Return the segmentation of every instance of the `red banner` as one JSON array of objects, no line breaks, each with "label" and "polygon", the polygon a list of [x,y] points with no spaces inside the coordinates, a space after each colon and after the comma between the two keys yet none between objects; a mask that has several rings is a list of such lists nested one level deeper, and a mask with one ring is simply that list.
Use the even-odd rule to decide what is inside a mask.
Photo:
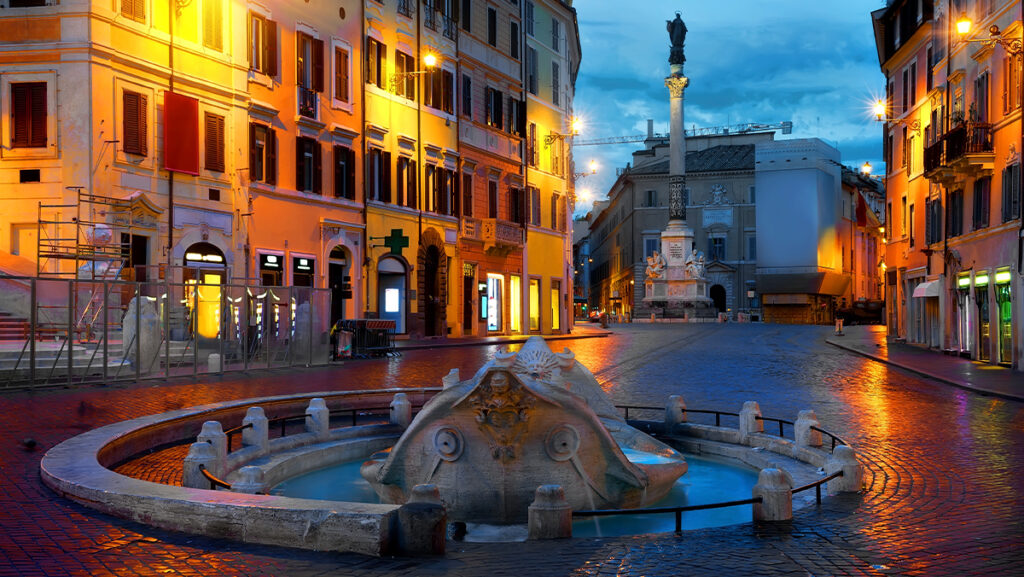
[{"label": "red banner", "polygon": [[199,154],[198,99],[167,91],[164,96],[164,116],[163,120],[164,138],[164,166],[166,170],[195,175],[199,174]]},{"label": "red banner", "polygon": [[855,192],[857,198],[856,211],[856,222],[857,226],[867,226],[867,206],[862,194],[858,191]]}]

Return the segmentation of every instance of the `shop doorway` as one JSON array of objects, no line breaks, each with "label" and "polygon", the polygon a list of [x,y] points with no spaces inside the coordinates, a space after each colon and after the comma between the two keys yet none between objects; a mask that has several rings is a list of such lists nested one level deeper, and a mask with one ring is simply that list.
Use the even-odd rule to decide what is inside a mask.
[{"label": "shop doorway", "polygon": [[405,265],[398,259],[388,257],[380,259],[378,263],[378,288],[377,301],[379,318],[396,321],[396,334],[403,334],[407,332],[406,325],[407,299],[406,300],[407,271]]},{"label": "shop doorway", "polygon": [[333,327],[338,321],[346,318],[346,301],[352,300],[352,290],[351,279],[349,274],[350,260],[348,252],[343,246],[339,245],[332,249],[329,254],[328,267],[328,285],[331,290],[331,314],[330,323]]},{"label": "shop doorway", "polygon": [[426,248],[422,274],[424,275],[424,292],[423,296],[424,308],[424,336],[438,336],[442,334],[440,323],[440,307],[443,306],[440,288],[440,265],[441,253],[436,246],[431,245]]},{"label": "shop doorway", "polygon": [[468,336],[474,334],[474,313],[473,308],[476,292],[476,264],[463,263],[463,285],[462,289],[463,303],[463,334]]}]

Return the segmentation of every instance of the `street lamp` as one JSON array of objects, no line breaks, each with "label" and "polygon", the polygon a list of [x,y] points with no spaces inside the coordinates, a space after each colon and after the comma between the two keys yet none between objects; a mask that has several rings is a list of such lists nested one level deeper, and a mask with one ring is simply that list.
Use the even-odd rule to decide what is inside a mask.
[{"label": "street lamp", "polygon": [[563,141],[567,138],[571,139],[573,137],[581,133],[583,122],[581,118],[577,116],[573,116],[570,122],[570,131],[566,134],[553,132],[545,136],[545,146],[549,146],[556,141]]},{"label": "street lamp", "polygon": [[1022,54],[1022,40],[1016,38],[1008,39],[1003,37],[998,25],[993,25],[989,27],[989,38],[973,39],[965,37],[970,33],[973,26],[972,22],[967,16],[965,12],[961,12],[961,16],[956,23],[957,32],[961,40],[967,42],[977,42],[986,43],[992,45],[998,44],[1002,46],[1008,55],[1020,57]]},{"label": "street lamp", "polygon": [[417,71],[396,72],[390,79],[391,89],[391,93],[397,93],[398,87],[408,79],[419,75],[432,73],[439,63],[438,56],[434,53],[428,51],[423,58],[424,69]]},{"label": "street lamp", "polygon": [[597,161],[592,159],[588,164],[588,171],[578,173],[574,172],[572,176],[574,181],[587,176],[590,175],[596,174],[598,167]]},{"label": "street lamp", "polygon": [[881,122],[899,124],[903,124],[910,130],[920,133],[920,121],[917,119],[909,119],[905,118],[901,119],[891,118],[887,116],[887,105],[880,99],[875,101],[875,103],[872,108],[876,121]]}]

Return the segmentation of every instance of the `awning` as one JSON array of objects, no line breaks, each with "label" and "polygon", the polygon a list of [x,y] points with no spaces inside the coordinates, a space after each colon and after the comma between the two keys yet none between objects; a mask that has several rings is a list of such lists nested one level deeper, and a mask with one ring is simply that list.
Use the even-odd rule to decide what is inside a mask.
[{"label": "awning", "polygon": [[940,297],[940,281],[936,280],[934,281],[929,281],[918,284],[915,288],[912,296],[915,298]]}]

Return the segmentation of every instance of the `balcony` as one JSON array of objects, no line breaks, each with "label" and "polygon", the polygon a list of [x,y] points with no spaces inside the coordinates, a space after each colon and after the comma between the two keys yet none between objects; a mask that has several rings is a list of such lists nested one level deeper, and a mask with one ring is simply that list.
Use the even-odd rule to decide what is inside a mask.
[{"label": "balcony", "polygon": [[519,250],[524,246],[523,235],[523,229],[519,224],[494,218],[480,219],[480,239],[484,242],[485,250],[490,253],[501,253],[506,254],[514,250]]},{"label": "balcony", "polygon": [[958,175],[970,177],[993,170],[994,156],[991,129],[991,124],[976,122],[962,122],[924,149],[924,173],[928,179],[938,183],[950,184]]},{"label": "balcony", "polygon": [[457,40],[458,29],[457,22],[452,18],[446,15],[442,14],[440,16],[442,23],[443,36],[453,41]]},{"label": "balcony", "polygon": [[398,0],[397,5],[397,10],[398,14],[409,18],[413,18],[412,5],[412,0]]},{"label": "balcony", "polygon": [[439,21],[440,14],[428,5],[424,7],[423,16],[424,25],[431,30],[437,32],[439,28]]},{"label": "balcony", "polygon": [[481,241],[481,223],[480,219],[469,217],[462,217],[461,222],[460,237],[463,239]]}]

